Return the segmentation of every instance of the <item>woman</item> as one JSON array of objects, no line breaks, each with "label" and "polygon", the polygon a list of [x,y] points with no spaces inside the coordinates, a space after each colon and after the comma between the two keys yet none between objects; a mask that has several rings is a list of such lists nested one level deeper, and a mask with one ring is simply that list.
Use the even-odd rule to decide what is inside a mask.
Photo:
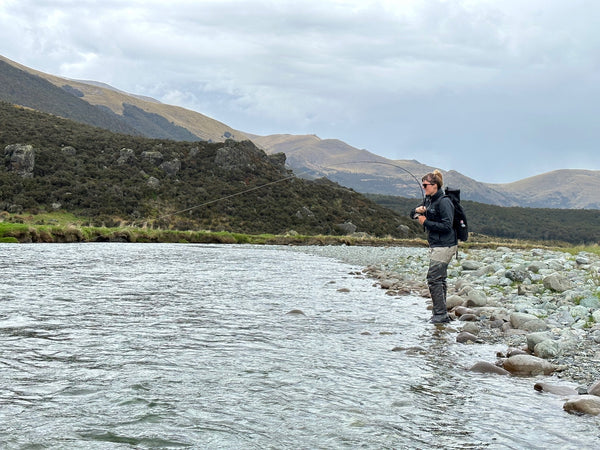
[{"label": "woman", "polygon": [[422,179],[422,184],[426,197],[423,205],[416,208],[411,212],[411,216],[419,221],[427,232],[430,249],[430,261],[427,276],[427,281],[433,304],[433,314],[430,320],[431,323],[445,323],[451,321],[446,309],[447,279],[447,268],[454,254],[456,254],[458,241],[453,227],[454,209],[452,202],[449,198],[445,197],[442,189],[443,183],[442,173],[438,170],[434,170],[434,172],[426,174]]}]

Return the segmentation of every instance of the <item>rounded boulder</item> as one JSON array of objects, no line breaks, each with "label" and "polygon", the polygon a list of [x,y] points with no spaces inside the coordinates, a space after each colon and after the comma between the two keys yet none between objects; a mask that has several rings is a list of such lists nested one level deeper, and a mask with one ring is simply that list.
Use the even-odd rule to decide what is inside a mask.
[{"label": "rounded boulder", "polygon": [[541,358],[530,355],[516,355],[508,358],[504,361],[503,366],[504,368],[514,375],[527,376],[533,376],[542,374],[549,375],[554,372],[557,368],[555,365]]}]

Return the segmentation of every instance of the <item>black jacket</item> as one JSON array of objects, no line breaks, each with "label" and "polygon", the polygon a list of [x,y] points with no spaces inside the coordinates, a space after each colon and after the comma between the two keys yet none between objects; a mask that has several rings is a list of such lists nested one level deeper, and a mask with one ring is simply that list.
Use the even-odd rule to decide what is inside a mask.
[{"label": "black jacket", "polygon": [[[440,189],[432,196],[425,197],[426,219],[423,225],[428,235],[428,240],[430,247],[450,247],[458,244],[456,234],[453,228],[454,211],[454,207],[451,200],[444,196],[444,190]],[[414,216],[414,209],[410,215]]]}]

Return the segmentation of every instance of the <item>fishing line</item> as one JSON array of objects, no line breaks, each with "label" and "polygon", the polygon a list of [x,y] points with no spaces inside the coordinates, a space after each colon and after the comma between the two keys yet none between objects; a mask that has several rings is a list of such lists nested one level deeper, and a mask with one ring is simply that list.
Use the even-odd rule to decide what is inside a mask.
[{"label": "fishing line", "polygon": [[408,174],[414,179],[418,186],[420,191],[423,202],[424,205],[425,201],[425,196],[424,191],[422,187],[422,183],[418,180],[416,176],[407,169],[401,166],[392,163],[377,161],[363,160],[361,161],[355,161],[339,163],[339,165],[352,164],[360,164],[364,163],[377,164],[388,165],[402,170]]},{"label": "fishing line", "polygon": [[[311,171],[308,169],[296,174],[292,174],[286,177],[260,185],[235,193],[208,201],[194,206],[159,216],[155,220],[161,220],[165,218],[187,212],[212,204],[235,197],[272,185],[291,179],[296,178],[301,174]],[[414,174],[405,168],[398,165],[386,162],[363,160],[365,161],[355,161],[340,163],[338,165],[353,164],[359,164],[364,163],[388,165],[402,170],[411,176],[416,182],[419,187],[424,204],[425,200],[425,196],[421,184]]]},{"label": "fishing line", "polygon": [[160,216],[154,220],[160,220],[164,218],[186,212],[209,205],[220,201],[228,199],[248,193],[262,188],[271,185],[293,178],[297,178],[295,174],[290,175],[281,179],[270,182],[257,186],[232,194],[215,199],[184,209]]}]

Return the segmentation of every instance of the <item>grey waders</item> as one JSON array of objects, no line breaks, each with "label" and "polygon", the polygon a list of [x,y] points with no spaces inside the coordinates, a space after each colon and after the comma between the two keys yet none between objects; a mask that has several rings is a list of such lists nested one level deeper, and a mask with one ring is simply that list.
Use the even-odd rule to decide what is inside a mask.
[{"label": "grey waders", "polygon": [[442,323],[449,322],[450,319],[447,313],[446,303],[447,285],[446,280],[448,264],[443,262],[431,260],[430,263],[427,275],[427,280],[429,289],[433,304],[433,314],[430,321],[433,323]]},{"label": "grey waders", "polygon": [[436,323],[445,323],[451,320],[447,312],[446,302],[447,290],[447,281],[446,283],[448,265],[457,250],[456,246],[451,247],[437,247],[431,249],[429,269],[427,275],[427,281],[433,304],[433,315],[429,322]]}]

